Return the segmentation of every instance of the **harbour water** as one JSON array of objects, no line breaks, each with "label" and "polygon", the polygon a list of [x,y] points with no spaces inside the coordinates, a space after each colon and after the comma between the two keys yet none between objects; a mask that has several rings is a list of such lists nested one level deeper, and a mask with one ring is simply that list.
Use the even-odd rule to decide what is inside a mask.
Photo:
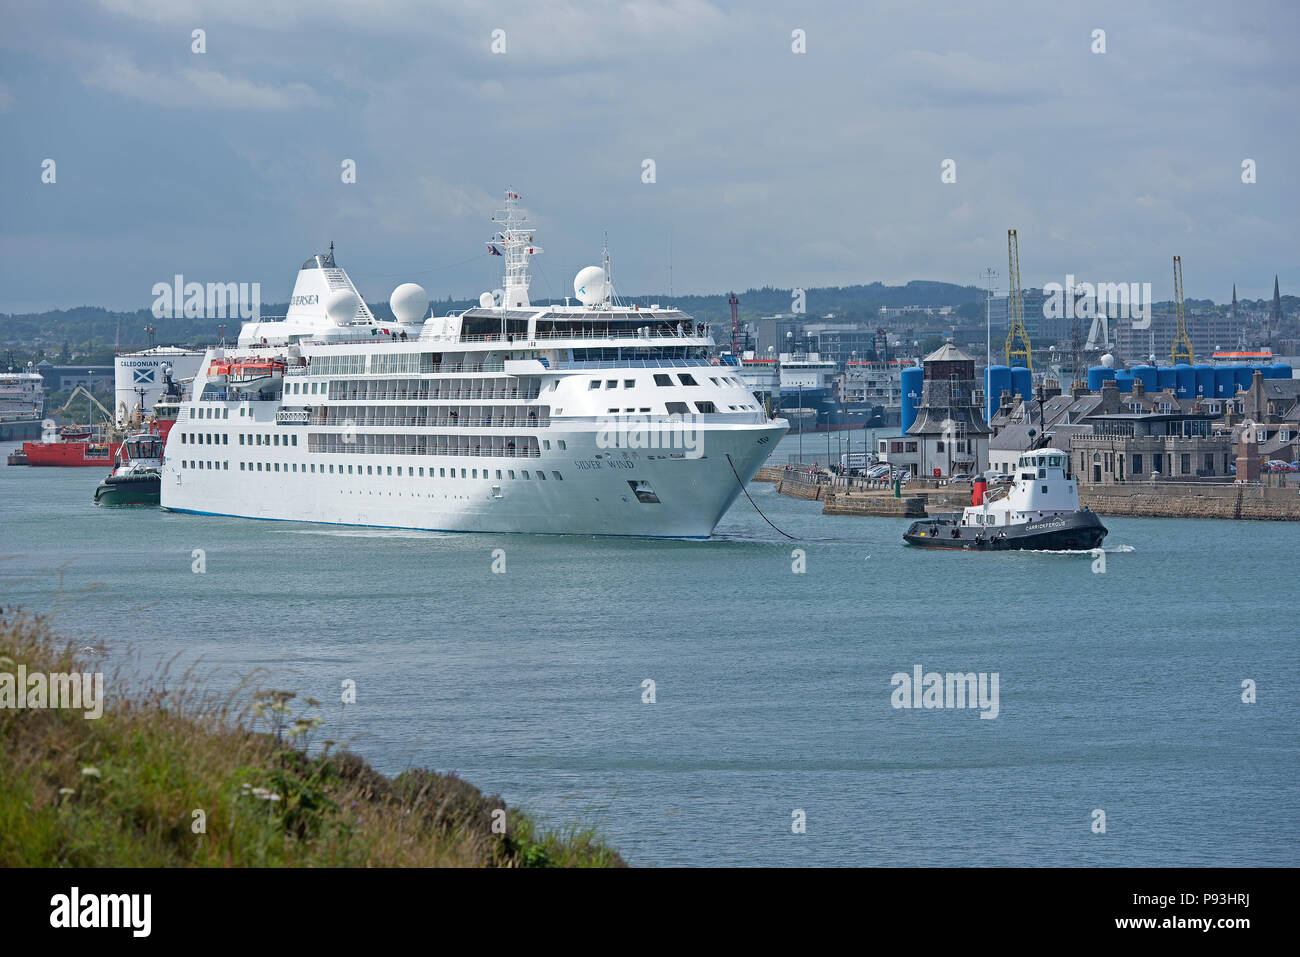
[{"label": "harbour water", "polygon": [[[759,482],[749,490],[769,519],[798,540],[782,538],[741,497],[708,542],[373,531],[93,507],[100,469],[0,469],[0,604],[50,612],[63,634],[109,648],[108,667],[134,650],[145,669],[175,657],[174,670],[196,660],[218,685],[264,668],[264,684],[324,701],[324,736],[342,740],[385,773],[416,765],[451,771],[554,824],[594,823],[633,865],[1297,865],[1300,758],[1295,566],[1300,530],[1290,523],[1110,519],[1104,573],[1091,555],[925,552],[901,544],[906,519],[822,517],[819,504],[781,497]],[[895,709],[891,677],[923,671],[998,674],[998,717],[982,720],[977,709]],[[341,681],[355,680],[357,704],[339,708]],[[791,833],[795,810],[806,814],[806,833]],[[1257,702],[1242,702],[1245,680],[1256,683]],[[1105,833],[1094,832],[1095,810],[1105,811]],[[795,448],[787,437],[773,462]]]}]

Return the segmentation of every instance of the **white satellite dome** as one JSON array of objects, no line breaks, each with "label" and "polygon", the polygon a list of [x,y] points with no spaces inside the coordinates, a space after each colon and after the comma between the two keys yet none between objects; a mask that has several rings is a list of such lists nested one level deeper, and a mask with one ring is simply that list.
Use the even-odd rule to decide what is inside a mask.
[{"label": "white satellite dome", "polygon": [[394,289],[390,296],[389,303],[395,318],[400,323],[407,324],[416,323],[422,320],[429,304],[427,294],[424,288],[417,284],[408,282],[400,285]]},{"label": "white satellite dome", "polygon": [[485,291],[479,296],[479,304],[480,308],[494,308],[495,304],[495,299],[493,293]]},{"label": "white satellite dome", "polygon": [[360,298],[355,292],[349,289],[339,289],[327,297],[325,301],[325,311],[330,320],[338,326],[352,322],[356,315],[357,309],[360,304]]},{"label": "white satellite dome", "polygon": [[1108,368],[1113,368],[1115,361],[1115,357],[1109,353],[1105,353],[1100,360],[1102,365]]},{"label": "white satellite dome", "polygon": [[579,270],[574,279],[574,292],[579,301],[585,305],[593,305],[603,302],[607,297],[607,292],[604,269],[599,266],[589,266]]}]

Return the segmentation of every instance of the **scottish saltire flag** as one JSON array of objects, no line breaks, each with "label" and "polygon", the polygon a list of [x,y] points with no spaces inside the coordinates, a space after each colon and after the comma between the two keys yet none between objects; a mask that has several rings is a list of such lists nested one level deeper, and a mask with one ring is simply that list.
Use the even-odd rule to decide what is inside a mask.
[{"label": "scottish saltire flag", "polygon": [[147,369],[134,369],[134,384],[152,384],[154,381],[154,370],[145,368]]}]

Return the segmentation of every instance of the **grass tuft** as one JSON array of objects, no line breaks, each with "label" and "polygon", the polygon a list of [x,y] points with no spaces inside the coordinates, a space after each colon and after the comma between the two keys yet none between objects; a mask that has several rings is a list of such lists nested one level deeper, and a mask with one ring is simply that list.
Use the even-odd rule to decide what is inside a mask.
[{"label": "grass tuft", "polygon": [[[241,689],[223,696],[204,692],[191,671],[174,680],[165,669],[150,682],[127,694],[114,695],[118,676],[105,676],[110,693],[101,718],[87,721],[80,710],[0,707],[0,867],[363,866],[573,867],[626,865],[592,828],[574,827],[559,833],[542,829],[532,818],[453,775],[414,768],[392,778],[378,773],[358,756],[328,743],[313,757],[307,747],[320,719],[294,716],[295,697],[291,692]],[[69,643],[56,638],[46,618],[12,610],[0,616],[0,673],[67,673],[103,670]]]}]

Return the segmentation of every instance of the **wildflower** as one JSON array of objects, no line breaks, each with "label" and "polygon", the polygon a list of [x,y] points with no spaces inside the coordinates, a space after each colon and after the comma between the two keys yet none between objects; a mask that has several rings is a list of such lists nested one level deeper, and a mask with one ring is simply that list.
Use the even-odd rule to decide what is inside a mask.
[{"label": "wildflower", "polygon": [[98,768],[91,766],[86,766],[81,769],[81,775],[96,778],[101,778],[101,773]]}]

